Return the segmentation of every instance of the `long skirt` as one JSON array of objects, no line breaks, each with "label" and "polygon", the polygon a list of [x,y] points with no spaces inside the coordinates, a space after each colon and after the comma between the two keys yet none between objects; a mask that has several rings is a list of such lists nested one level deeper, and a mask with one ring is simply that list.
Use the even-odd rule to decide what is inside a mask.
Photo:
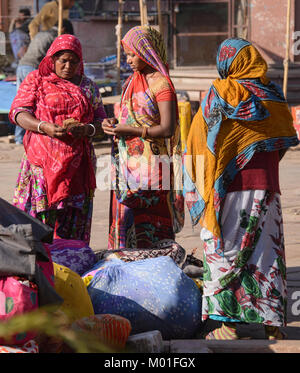
[{"label": "long skirt", "polygon": [[159,241],[165,239],[174,239],[175,235],[173,229],[172,219],[167,199],[167,194],[163,195],[150,206],[146,208],[130,208],[120,203],[117,199],[114,191],[112,189],[111,194],[109,228],[109,235],[108,250],[116,250],[130,248],[149,248]]},{"label": "long skirt", "polygon": [[54,229],[54,238],[59,238],[81,240],[89,244],[90,237],[93,207],[93,191],[88,195],[83,194],[71,196],[60,202],[50,209],[48,207],[45,178],[44,179],[43,169],[32,164],[28,160],[26,154],[24,154],[21,163],[20,171],[18,177],[13,200],[13,204],[17,207],[46,224]]},{"label": "long skirt", "polygon": [[279,193],[274,193],[262,190],[251,190],[246,191],[228,193],[223,206],[221,218],[221,229],[224,246],[220,251],[216,249],[216,241],[211,232],[204,228],[201,231],[201,238],[204,243],[204,280],[202,320],[209,318],[221,321],[255,323],[277,326],[286,326],[287,291],[283,225],[280,197]]}]

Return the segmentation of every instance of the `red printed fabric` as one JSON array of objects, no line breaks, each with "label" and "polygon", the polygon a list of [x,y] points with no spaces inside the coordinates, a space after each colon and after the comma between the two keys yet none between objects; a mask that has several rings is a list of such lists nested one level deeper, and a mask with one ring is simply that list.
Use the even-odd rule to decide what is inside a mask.
[{"label": "red printed fabric", "polygon": [[[16,109],[23,107],[30,108],[34,116],[39,120],[57,124],[62,126],[64,119],[73,118],[84,124],[92,123],[94,119],[94,112],[90,101],[79,86],[58,77],[54,72],[54,65],[51,58],[57,51],[72,50],[80,59],[79,73],[83,76],[83,63],[80,43],[76,36],[65,34],[55,39],[38,69],[29,74],[22,83],[12,104],[9,116],[10,121],[16,124],[15,117]],[[49,207],[69,196],[84,193],[88,194],[90,190],[96,188],[96,181],[90,154],[90,144],[87,138],[76,139],[71,135],[67,135],[61,140],[30,131],[26,131],[23,142],[29,162],[43,168],[47,189],[47,195]]]},{"label": "red printed fabric", "polygon": [[260,152],[256,153],[243,169],[236,175],[233,181],[228,190],[228,192],[240,191],[247,190],[267,190],[271,192],[276,192],[280,194],[279,177],[279,155],[277,150],[273,152]]}]

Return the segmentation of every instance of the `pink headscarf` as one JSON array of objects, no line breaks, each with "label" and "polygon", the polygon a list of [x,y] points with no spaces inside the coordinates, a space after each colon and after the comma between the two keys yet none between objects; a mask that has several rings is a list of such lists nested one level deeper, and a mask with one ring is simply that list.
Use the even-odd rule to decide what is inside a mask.
[{"label": "pink headscarf", "polygon": [[65,50],[69,50],[73,52],[77,55],[80,60],[80,64],[78,72],[78,75],[83,75],[84,71],[83,65],[82,50],[81,44],[78,38],[73,35],[69,34],[63,34],[55,39],[48,50],[46,55],[41,62],[39,66],[39,72],[41,76],[47,76],[51,74],[54,70],[54,65],[52,57],[58,52]]}]

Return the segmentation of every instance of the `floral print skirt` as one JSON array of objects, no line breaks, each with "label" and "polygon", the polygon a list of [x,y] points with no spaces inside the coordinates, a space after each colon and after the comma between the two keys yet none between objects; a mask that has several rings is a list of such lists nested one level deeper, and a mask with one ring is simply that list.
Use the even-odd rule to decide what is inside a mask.
[{"label": "floral print skirt", "polygon": [[167,198],[167,194],[156,197],[154,193],[152,197],[147,199],[149,206],[142,208],[130,208],[119,202],[114,191],[111,191],[109,230],[108,250],[121,250],[131,248],[136,248],[140,249],[152,247],[161,240],[168,239],[175,240],[175,235],[173,229],[173,223]]},{"label": "floral print skirt", "polygon": [[228,193],[223,206],[221,218],[221,228],[224,246],[222,251],[216,251],[216,239],[205,227],[201,231],[201,238],[204,243],[204,279],[202,320],[209,318],[221,321],[255,323],[277,326],[286,326],[287,289],[283,226],[280,198],[280,194],[261,190],[250,190],[245,191]]},{"label": "floral print skirt", "polygon": [[13,200],[13,204],[30,215],[46,224],[54,229],[54,238],[59,238],[81,240],[89,244],[91,228],[93,205],[93,191],[88,195],[83,194],[71,196],[64,200],[59,202],[56,206],[49,209],[47,199],[45,177],[44,179],[43,169],[30,163],[27,158],[26,154],[24,154],[21,163],[20,171],[18,177]]}]

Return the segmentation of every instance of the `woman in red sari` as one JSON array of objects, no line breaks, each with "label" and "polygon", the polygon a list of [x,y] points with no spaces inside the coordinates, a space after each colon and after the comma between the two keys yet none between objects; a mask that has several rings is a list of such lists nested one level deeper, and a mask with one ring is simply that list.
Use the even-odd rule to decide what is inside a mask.
[{"label": "woman in red sari", "polygon": [[9,116],[11,122],[24,128],[26,132],[24,139],[25,153],[22,160],[14,197],[14,205],[54,228],[54,238],[78,239],[89,243],[91,226],[93,194],[96,186],[95,175],[95,158],[94,149],[91,141],[93,136],[101,132],[101,121],[106,117],[99,91],[96,85],[84,75],[81,45],[78,39],[74,35],[64,34],[55,39],[38,69],[29,74],[22,83],[12,104]]},{"label": "woman in red sari", "polygon": [[104,120],[102,126],[105,133],[114,136],[115,141],[112,152],[113,172],[112,178],[113,186],[111,194],[109,244],[107,248],[118,250],[128,248],[148,248],[163,240],[175,240],[175,234],[182,229],[184,221],[184,204],[181,189],[180,171],[181,167],[181,154],[180,133],[176,93],[169,75],[164,44],[161,34],[153,28],[137,26],[128,31],[122,40],[122,44],[133,73],[124,84],[121,98],[119,119],[111,118]]}]

